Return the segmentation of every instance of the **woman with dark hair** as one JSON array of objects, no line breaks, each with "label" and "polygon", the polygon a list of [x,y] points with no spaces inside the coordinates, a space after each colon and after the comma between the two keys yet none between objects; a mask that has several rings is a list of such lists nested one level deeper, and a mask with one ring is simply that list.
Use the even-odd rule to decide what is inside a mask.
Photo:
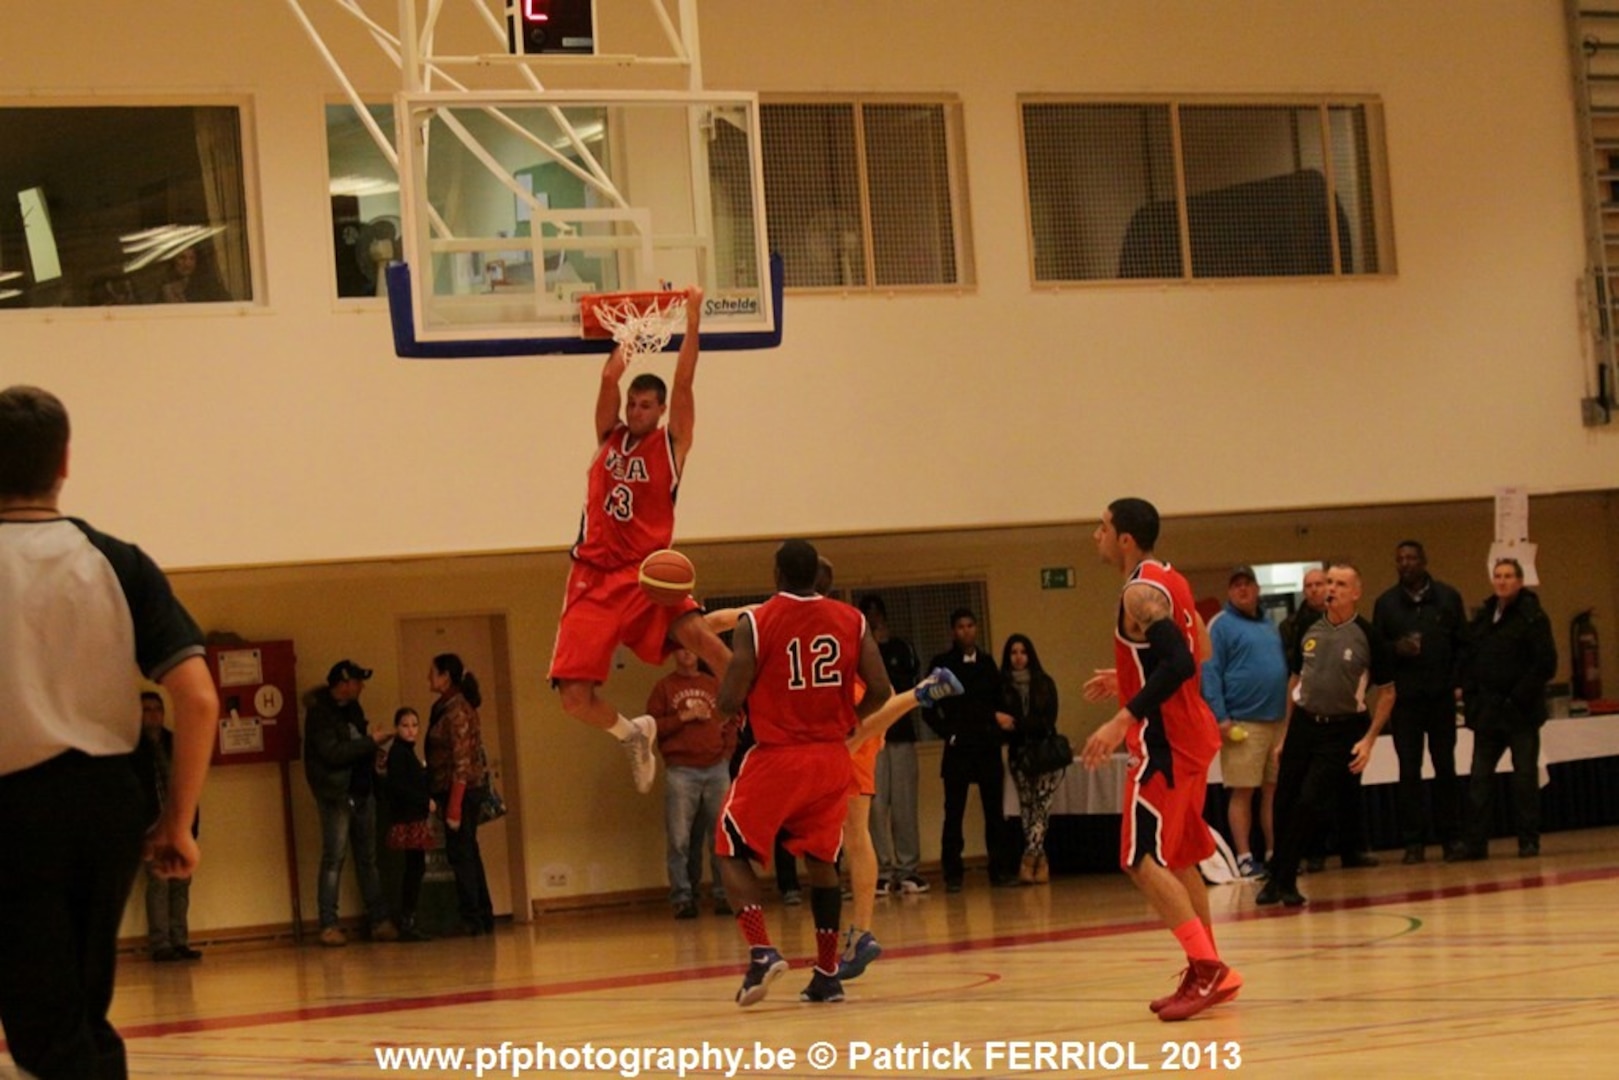
[{"label": "woman with dark hair", "polygon": [[430,795],[429,775],[417,756],[416,743],[420,733],[420,716],[412,709],[403,706],[394,713],[394,737],[386,753],[382,781],[388,797],[391,822],[385,841],[387,848],[401,853],[403,858],[398,929],[399,940],[410,942],[431,940],[416,927],[416,912],[425,873],[426,854],[435,843],[428,817],[437,807]]},{"label": "woman with dark hair", "polygon": [[465,669],[460,657],[452,653],[436,655],[430,666],[428,685],[439,697],[431,709],[427,742],[427,761],[432,790],[444,819],[447,858],[455,875],[460,916],[464,931],[470,936],[493,932],[494,915],[476,835],[482,806],[488,794],[486,762],[477,707],[483,702],[476,677]]},{"label": "woman with dark hair", "polygon": [[1049,871],[1044,846],[1052,798],[1064,775],[1064,769],[1029,776],[1018,768],[1019,751],[1025,744],[1038,741],[1056,733],[1059,694],[1054,680],[1044,672],[1032,641],[1024,634],[1012,634],[1004,643],[1001,669],[1002,681],[997,723],[1010,734],[1012,773],[1019,798],[1025,845],[1018,878],[1022,884],[1049,883]]}]

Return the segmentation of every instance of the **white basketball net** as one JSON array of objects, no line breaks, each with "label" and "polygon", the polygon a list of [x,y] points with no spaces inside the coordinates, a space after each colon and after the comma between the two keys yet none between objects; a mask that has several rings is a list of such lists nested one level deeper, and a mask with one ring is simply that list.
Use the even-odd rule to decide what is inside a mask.
[{"label": "white basketball net", "polygon": [[686,300],[683,294],[672,294],[672,299],[666,301],[661,297],[641,308],[635,298],[603,301],[595,307],[594,313],[601,326],[610,332],[615,342],[621,347],[626,364],[631,363],[642,357],[661,352],[668,344],[674,333],[684,325],[686,317]]}]

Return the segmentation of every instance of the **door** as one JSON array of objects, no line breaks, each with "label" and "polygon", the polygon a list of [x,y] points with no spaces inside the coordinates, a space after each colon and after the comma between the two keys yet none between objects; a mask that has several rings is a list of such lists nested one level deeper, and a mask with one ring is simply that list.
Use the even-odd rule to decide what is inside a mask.
[{"label": "door", "polygon": [[507,800],[509,815],[480,829],[478,838],[494,909],[497,915],[515,914],[517,921],[529,922],[532,910],[526,887],[520,805],[515,777],[506,778],[502,763],[516,759],[511,729],[511,680],[505,616],[479,614],[407,618],[400,621],[400,661],[402,702],[417,710],[425,722],[436,696],[428,689],[427,676],[433,657],[443,653],[458,653],[467,671],[477,676],[483,698],[479,711],[484,742],[494,782]]}]

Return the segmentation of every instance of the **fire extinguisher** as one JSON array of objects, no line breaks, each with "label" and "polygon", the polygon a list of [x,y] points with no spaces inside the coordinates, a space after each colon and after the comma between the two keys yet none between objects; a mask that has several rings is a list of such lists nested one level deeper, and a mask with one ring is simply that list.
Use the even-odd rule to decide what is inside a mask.
[{"label": "fire extinguisher", "polygon": [[1571,677],[1573,696],[1586,701],[1600,698],[1602,694],[1600,671],[1599,637],[1592,618],[1594,609],[1588,609],[1575,616],[1571,625]]}]

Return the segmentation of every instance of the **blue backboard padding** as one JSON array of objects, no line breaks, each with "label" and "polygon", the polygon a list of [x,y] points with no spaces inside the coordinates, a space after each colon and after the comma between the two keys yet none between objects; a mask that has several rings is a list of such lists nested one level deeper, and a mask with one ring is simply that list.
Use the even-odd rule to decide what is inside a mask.
[{"label": "blue backboard padding", "polygon": [[[452,359],[565,354],[606,354],[615,344],[611,339],[588,339],[576,337],[491,339],[421,342],[415,338],[410,266],[404,263],[395,263],[386,269],[390,315],[396,354],[401,358],[424,359]],[[771,287],[775,317],[774,332],[700,334],[699,344],[702,351],[754,350],[774,348],[781,344],[783,324],[783,263],[780,255],[774,252],[770,258]],[[676,334],[670,339],[667,350],[678,349],[684,336]]]}]

